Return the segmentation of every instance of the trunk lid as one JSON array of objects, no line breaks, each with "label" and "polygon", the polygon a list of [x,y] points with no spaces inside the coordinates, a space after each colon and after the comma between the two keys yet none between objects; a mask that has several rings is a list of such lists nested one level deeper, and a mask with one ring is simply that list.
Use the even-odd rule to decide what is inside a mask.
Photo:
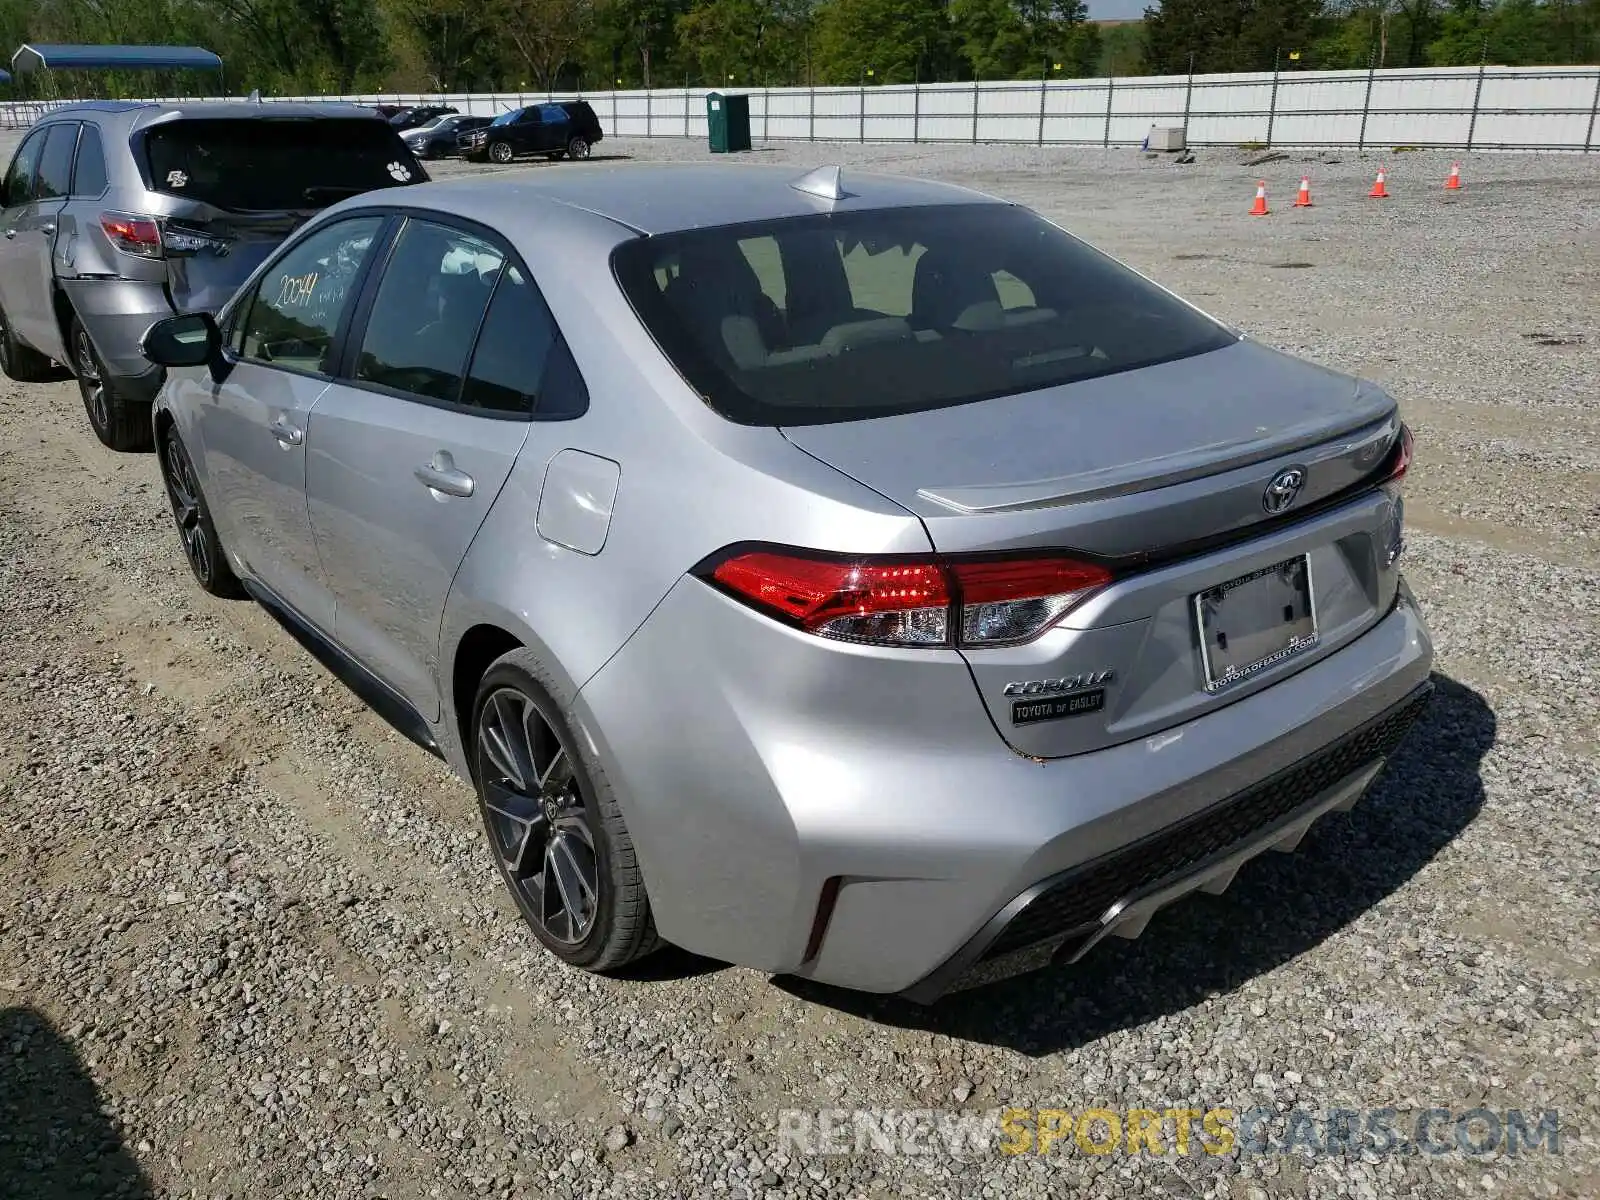
[{"label": "trunk lid", "polygon": [[[1023,645],[963,650],[984,705],[1003,739],[1019,753],[1045,758],[1071,755],[1158,733],[1246,696],[1319,660],[1369,629],[1391,606],[1396,592],[1401,514],[1397,489],[1359,488],[1385,461],[1401,431],[1397,406],[1382,390],[1245,340],[1192,358],[1008,398],[886,418],[784,429],[793,444],[917,514],[939,552],[1063,551],[1106,561],[1117,578],[1043,635]],[[1264,493],[1280,472],[1292,467],[1302,472],[1302,486],[1283,512],[1269,513]],[[1255,586],[1232,585],[1259,572]]]},{"label": "trunk lid", "polygon": [[[1376,387],[1242,339],[1219,350],[1163,364],[999,399],[875,419],[784,428],[790,442],[922,517],[938,550],[956,552],[1048,545],[1109,557],[1140,557],[1230,533],[1267,519],[1260,490],[1279,467],[1311,457],[1318,460],[1295,507],[1303,508],[1371,473],[1388,442],[1353,437],[1393,418],[1395,402]],[[1236,488],[1220,489],[1204,480],[1254,465],[1267,473],[1246,470]]]},{"label": "trunk lid", "polygon": [[241,214],[221,212],[206,206],[194,206],[188,216],[166,219],[163,229],[171,299],[177,312],[218,311],[240,285],[313,211]]}]

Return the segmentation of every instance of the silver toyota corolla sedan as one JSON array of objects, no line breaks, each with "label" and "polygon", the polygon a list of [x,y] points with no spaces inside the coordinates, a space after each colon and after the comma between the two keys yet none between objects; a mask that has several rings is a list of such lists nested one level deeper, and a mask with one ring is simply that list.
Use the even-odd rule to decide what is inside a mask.
[{"label": "silver toyota corolla sedan", "polygon": [[533,933],[563,961],[614,970],[665,940],[718,960],[916,1000],[1088,953],[1106,935],[1137,936],[1156,909],[1195,889],[1222,890],[1252,855],[1294,846],[1316,819],[1361,797],[1427,701],[1432,645],[1399,569],[1410,434],[1382,389],[1260,346],[1025,208],[951,185],[874,174],[746,165],[596,165],[422,184],[342,201],[299,229],[218,314],[171,317],[146,333],[144,353],[172,370],[153,422],[184,552],[203,588],[262,602],[374,707],[475,785],[492,853]]}]

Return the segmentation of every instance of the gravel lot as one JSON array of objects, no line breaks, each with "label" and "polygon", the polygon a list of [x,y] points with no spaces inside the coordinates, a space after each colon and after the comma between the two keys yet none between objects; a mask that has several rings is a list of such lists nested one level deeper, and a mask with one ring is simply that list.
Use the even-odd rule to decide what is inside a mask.
[{"label": "gravel lot", "polygon": [[[0,385],[0,693],[8,727],[0,762],[0,1194],[23,1196],[609,1197],[1446,1196],[1600,1195],[1600,158],[1493,155],[1463,159],[1464,192],[1440,190],[1450,159],[1420,152],[1388,158],[1391,201],[1366,199],[1378,157],[1306,155],[1247,169],[1238,151],[1203,151],[1190,167],[1123,151],[797,145],[760,148],[752,160],[876,166],[956,180],[1030,203],[1261,339],[1379,380],[1400,396],[1419,439],[1409,486],[1409,575],[1437,635],[1440,696],[1367,802],[1318,828],[1297,855],[1256,862],[1223,897],[1200,897],[1160,916],[1142,941],[1104,946],[1079,968],[1022,979],[930,1009],[815,991],[668,951],[633,979],[601,981],[560,967],[525,934],[491,867],[469,790],[369,713],[256,607],[204,597],[185,568],[150,456],[115,456],[92,439],[74,385]],[[780,1110],[832,1107],[987,1111],[999,1106],[1472,1109],[1560,1110],[1560,1154],[1405,1156],[1119,1155],[795,1155],[777,1137]],[[699,144],[604,142],[607,155],[700,157]],[[1247,218],[1256,178],[1268,180],[1272,216]],[[1288,207],[1306,169],[1316,208]]]}]

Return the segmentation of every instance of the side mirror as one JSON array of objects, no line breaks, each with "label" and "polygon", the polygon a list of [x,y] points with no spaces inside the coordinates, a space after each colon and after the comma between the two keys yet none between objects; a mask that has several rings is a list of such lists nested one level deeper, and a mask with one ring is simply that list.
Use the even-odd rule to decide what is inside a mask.
[{"label": "side mirror", "polygon": [[140,341],[140,350],[144,357],[153,363],[166,367],[190,367],[206,365],[220,360],[221,334],[211,313],[200,312],[174,316],[156,322],[147,329]]}]

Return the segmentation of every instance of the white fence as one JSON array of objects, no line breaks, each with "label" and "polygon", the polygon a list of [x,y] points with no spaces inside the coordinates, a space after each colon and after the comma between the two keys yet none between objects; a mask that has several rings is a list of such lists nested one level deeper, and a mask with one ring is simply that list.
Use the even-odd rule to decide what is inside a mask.
[{"label": "white fence", "polygon": [[[1153,125],[1186,127],[1189,145],[1261,144],[1310,147],[1418,146],[1490,150],[1600,151],[1600,68],[1473,67],[1399,71],[1292,72],[1054,81],[799,88],[728,88],[748,95],[753,139],[882,142],[994,142],[1045,145],[1138,146]],[[704,87],[583,93],[611,137],[708,137]],[[412,94],[280,98],[339,99],[363,103],[449,103],[463,112],[490,115],[549,98],[543,93]],[[28,125],[50,105],[42,103],[0,105],[0,124]]]}]

